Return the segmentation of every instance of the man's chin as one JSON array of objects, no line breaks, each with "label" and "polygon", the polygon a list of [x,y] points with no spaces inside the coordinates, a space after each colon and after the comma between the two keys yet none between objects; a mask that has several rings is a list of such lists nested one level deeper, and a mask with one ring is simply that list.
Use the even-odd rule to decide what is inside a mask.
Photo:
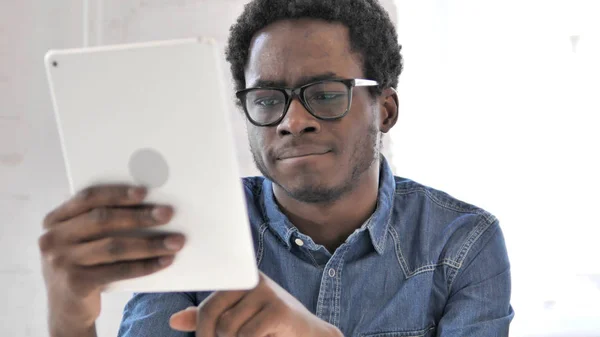
[{"label": "man's chin", "polygon": [[307,203],[327,203],[337,200],[344,192],[347,186],[335,186],[335,180],[308,174],[302,174],[288,177],[277,177],[281,179],[270,179],[290,197],[296,200]]},{"label": "man's chin", "polygon": [[292,198],[298,201],[306,203],[329,203],[337,200],[341,195],[337,189],[333,188],[328,188],[321,186],[304,186],[300,188],[288,188],[282,187],[283,190]]}]

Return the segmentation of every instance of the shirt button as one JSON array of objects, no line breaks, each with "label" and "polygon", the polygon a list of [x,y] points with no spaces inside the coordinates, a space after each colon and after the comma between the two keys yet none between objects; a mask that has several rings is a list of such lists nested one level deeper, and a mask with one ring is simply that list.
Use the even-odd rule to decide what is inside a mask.
[{"label": "shirt button", "polygon": [[297,238],[296,237],[295,242],[296,244],[301,247],[305,244],[304,243],[301,239]]},{"label": "shirt button", "polygon": [[335,271],[332,267],[330,270],[329,268],[328,274],[330,277],[334,277],[335,275]]}]

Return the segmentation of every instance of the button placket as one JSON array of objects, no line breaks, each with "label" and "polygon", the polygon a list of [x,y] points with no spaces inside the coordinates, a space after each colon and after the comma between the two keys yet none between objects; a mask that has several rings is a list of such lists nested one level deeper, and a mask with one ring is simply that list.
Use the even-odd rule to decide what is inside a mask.
[{"label": "button placket", "polygon": [[348,248],[347,246],[345,247],[338,248],[323,270],[317,305],[316,313],[318,317],[329,323],[337,326],[339,323],[340,310],[341,284],[340,273],[337,271],[341,271],[344,261],[344,256]]}]

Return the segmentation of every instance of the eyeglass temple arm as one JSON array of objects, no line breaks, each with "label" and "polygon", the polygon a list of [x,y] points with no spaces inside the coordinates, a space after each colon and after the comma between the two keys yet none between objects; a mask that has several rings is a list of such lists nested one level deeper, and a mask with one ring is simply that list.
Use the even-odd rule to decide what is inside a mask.
[{"label": "eyeglass temple arm", "polygon": [[364,79],[355,79],[354,81],[354,85],[357,86],[374,86],[378,85],[378,82],[376,81]]},{"label": "eyeglass temple arm", "polygon": [[[355,81],[354,85],[357,86],[373,86],[378,85],[378,82],[372,80],[360,79],[356,79],[353,81]],[[390,87],[396,95],[394,95],[394,99],[393,97],[397,107],[399,104],[397,94],[397,90],[392,87]]]}]

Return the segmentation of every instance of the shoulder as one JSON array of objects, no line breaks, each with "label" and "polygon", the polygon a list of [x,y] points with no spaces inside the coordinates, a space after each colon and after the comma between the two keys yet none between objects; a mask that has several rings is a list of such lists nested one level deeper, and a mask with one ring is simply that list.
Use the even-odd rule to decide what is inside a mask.
[{"label": "shoulder", "polygon": [[431,271],[439,266],[446,266],[458,271],[474,257],[494,236],[501,235],[498,219],[491,213],[481,208],[458,199],[445,192],[421,184],[405,178],[395,177],[394,207],[390,229],[399,257],[404,260],[404,267],[408,277],[422,271]]},{"label": "shoulder", "polygon": [[456,198],[447,193],[405,178],[395,176],[395,203],[402,205],[408,202],[419,203],[423,203],[432,208],[433,210],[447,212],[456,216],[461,215],[471,214],[483,217],[490,222],[494,222],[496,219],[494,215],[479,207]]}]

